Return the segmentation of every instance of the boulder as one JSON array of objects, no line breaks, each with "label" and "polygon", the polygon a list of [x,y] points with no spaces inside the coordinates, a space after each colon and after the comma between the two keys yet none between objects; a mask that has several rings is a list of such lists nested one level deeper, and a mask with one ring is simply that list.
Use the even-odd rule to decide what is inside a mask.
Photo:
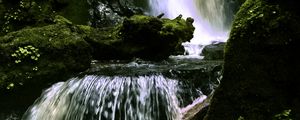
[{"label": "boulder", "polygon": [[218,42],[220,43],[215,43],[205,46],[202,51],[201,55],[205,57],[202,59],[207,60],[221,60],[225,57],[222,56],[224,56],[224,52],[225,44],[224,42]]},{"label": "boulder", "polygon": [[172,20],[164,18],[163,19],[155,17],[140,15],[136,15],[125,19],[122,24],[115,27],[98,29],[96,31],[95,29],[91,31],[87,41],[92,45],[94,49],[94,53],[93,55],[95,59],[100,60],[120,59],[122,60],[126,59],[139,58],[146,60],[162,60],[168,58],[172,54],[177,52],[182,47],[181,43],[185,42],[190,40],[193,36],[194,27],[192,25],[193,21],[192,17],[185,20],[181,18],[177,18]]},{"label": "boulder", "polygon": [[182,46],[181,43],[188,41],[193,37],[194,28],[192,24],[194,20],[191,18],[183,19],[179,16],[172,20],[164,18],[160,18],[140,15],[136,15],[124,20],[123,24],[120,26],[118,34],[125,44],[127,44],[126,47],[123,47],[123,50],[136,57],[144,59],[153,60],[159,60],[167,58],[173,53],[174,53],[179,46]]},{"label": "boulder", "polygon": [[0,98],[0,108],[1,106],[0,114],[4,113],[19,112],[22,114],[33,102],[41,93],[43,89],[48,87],[54,83],[59,81],[63,81],[70,78],[74,74],[76,74],[89,68],[91,61],[91,47],[84,39],[85,34],[77,32],[78,30],[85,31],[82,27],[76,26],[66,19],[58,15],[55,20],[56,24],[42,27],[28,28],[9,33],[7,35],[0,37]]},{"label": "boulder", "polygon": [[225,48],[225,58],[223,76],[221,83],[215,92],[205,120],[235,120],[239,119],[252,120],[267,120],[283,118],[300,119],[300,104],[299,100],[300,93],[295,91],[299,91],[299,72],[300,65],[297,56],[299,53],[299,43],[300,35],[299,12],[295,11],[298,5],[291,0],[282,1],[278,0],[247,0],[242,6],[237,14],[233,24],[229,39]]},{"label": "boulder", "polygon": [[[18,31],[12,32],[4,36],[0,37],[0,96],[6,96],[0,101],[5,101],[7,98],[9,102],[12,96],[15,100],[22,96],[34,96],[40,93],[42,89],[50,85],[55,82],[64,80],[69,78],[72,74],[76,74],[89,68],[91,60],[91,46],[83,39],[82,35],[72,30],[77,26],[72,26],[70,22],[65,19],[57,19],[57,24],[40,27],[23,29]],[[18,102],[18,104],[22,104],[26,100]],[[1,102],[0,106],[5,103],[6,102]]]},{"label": "boulder", "polygon": [[92,27],[86,26],[79,26],[79,29],[77,30],[84,32],[88,32],[83,34],[87,35],[85,36],[85,40],[91,45],[92,49],[92,53],[93,59],[98,60],[131,60],[134,56],[123,50],[123,49],[131,46],[127,46],[127,43],[126,43],[118,37],[118,31],[117,27],[111,27],[96,29]]}]

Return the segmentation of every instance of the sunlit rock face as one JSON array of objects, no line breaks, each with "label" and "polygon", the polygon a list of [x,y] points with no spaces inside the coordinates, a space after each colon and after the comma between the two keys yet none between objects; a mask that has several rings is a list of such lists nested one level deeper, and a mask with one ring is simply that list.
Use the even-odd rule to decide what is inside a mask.
[{"label": "sunlit rock face", "polygon": [[291,110],[288,116],[293,119],[299,119],[299,107],[299,93],[294,91],[299,91],[299,82],[298,77],[300,65],[296,58],[299,53],[298,47],[300,38],[299,33],[300,28],[298,11],[294,11],[295,5],[292,5],[293,1],[289,0],[284,2],[267,0],[247,0],[243,5],[237,14],[231,30],[230,37],[225,48],[225,58],[223,78],[219,87],[215,93],[207,115],[205,120],[235,120],[239,118],[244,118],[247,120],[260,120],[275,119],[277,114],[279,114],[286,110]]}]

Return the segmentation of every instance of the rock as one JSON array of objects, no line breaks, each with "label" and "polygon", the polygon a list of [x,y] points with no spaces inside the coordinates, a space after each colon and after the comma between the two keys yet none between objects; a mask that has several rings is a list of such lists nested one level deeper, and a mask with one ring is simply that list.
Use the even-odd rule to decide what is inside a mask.
[{"label": "rock", "polygon": [[[90,45],[86,42],[87,36],[90,36],[89,32],[93,30],[91,27],[82,25],[74,25],[73,23],[61,16],[54,16],[52,25],[48,25],[41,27],[35,27],[31,26],[14,32],[11,32],[6,35],[0,37],[0,98],[0,114],[15,109],[21,113],[24,113],[23,108],[28,108],[41,93],[42,89],[46,88],[56,82],[68,79],[73,75],[86,70],[90,66],[92,49]],[[21,112],[19,108],[22,108]]]},{"label": "rock", "polygon": [[137,57],[148,60],[159,60],[167,58],[173,53],[176,52],[176,48],[180,48],[177,46],[181,46],[181,43],[188,41],[193,37],[193,32],[195,28],[192,26],[193,20],[190,18],[186,20],[179,18],[171,20],[169,19],[160,19],[156,17],[152,17],[140,15],[136,15],[124,20],[123,24],[120,27],[119,35],[126,45],[126,47],[123,47],[123,51],[125,51],[134,56]]},{"label": "rock", "polygon": [[297,58],[299,54],[299,43],[300,35],[298,34],[300,29],[299,18],[299,13],[293,10],[298,6],[291,0],[284,1],[274,0],[247,0],[242,6],[237,14],[233,24],[229,39],[225,48],[225,58],[223,76],[220,86],[216,90],[207,114],[205,120],[236,120],[240,118],[247,120],[266,120],[275,119],[281,111],[292,110],[287,116],[292,119],[300,119],[300,104],[299,100],[300,93],[295,91],[299,91],[299,72],[300,65]]},{"label": "rock", "polygon": [[[198,63],[194,63],[190,62],[188,66],[182,65],[178,66],[178,68],[169,70],[170,71],[164,72],[162,73],[169,78],[181,80],[185,82],[192,83],[192,85],[196,88],[201,89],[202,94],[207,95],[207,96],[212,94],[216,87],[219,85],[220,81],[223,63],[223,61],[202,61]],[[188,103],[192,101],[184,100],[183,103],[185,105],[190,104]],[[191,96],[187,94],[183,94],[183,96],[187,97],[187,98]],[[190,88],[186,88],[187,92]],[[193,66],[198,66],[196,67]]]},{"label": "rock", "polygon": [[42,27],[29,28],[9,33],[7,35],[0,37],[0,87],[1,105],[7,103],[2,101],[13,102],[7,105],[11,107],[15,105],[29,105],[25,102],[33,102],[29,100],[23,100],[13,103],[21,97],[19,96],[26,96],[26,98],[30,98],[30,96],[36,96],[31,98],[33,100],[40,94],[41,90],[55,82],[62,81],[69,78],[72,74],[76,74],[89,68],[91,60],[91,47],[83,38],[81,34],[73,31],[73,26],[68,24],[64,24],[63,20],[59,20],[59,23]]},{"label": "rock", "polygon": [[177,51],[181,50],[182,54],[184,51],[181,44],[183,42],[189,41],[193,36],[194,27],[192,25],[192,19],[190,18],[186,20],[182,19],[176,19],[172,20],[164,18],[162,19],[155,17],[140,15],[136,15],[129,18],[125,19],[123,23],[118,25],[114,27],[103,28],[99,29],[89,28],[86,27],[85,29],[89,29],[86,37],[87,42],[93,47],[93,58],[99,60],[129,60],[133,58],[140,58],[146,60],[162,60],[168,58],[172,54],[181,53]]},{"label": "rock", "polygon": [[91,46],[93,50],[92,49],[92,53],[93,59],[100,60],[129,60],[133,58],[135,56],[122,49],[129,48],[130,50],[130,46],[119,38],[118,37],[118,31],[116,27],[103,28],[99,29],[95,29],[91,27],[83,26],[90,32],[85,34],[87,35],[85,39]]},{"label": "rock", "polygon": [[193,36],[194,27],[192,25],[193,21],[191,17],[186,20],[180,18],[172,20],[164,18],[162,19],[155,17],[140,15],[135,15],[135,16],[125,19],[123,23],[118,25],[114,27],[95,28],[87,26],[81,25],[77,25],[73,30],[84,35],[84,39],[92,46],[92,53],[93,59],[98,60],[130,60],[134,58],[138,58],[146,60],[162,60],[168,58],[171,54],[180,53],[179,51],[180,49],[183,54],[184,50],[181,44],[183,42],[189,41]]},{"label": "rock", "polygon": [[202,59],[207,60],[222,60],[224,55],[224,51],[225,43],[223,42],[219,42],[221,43],[216,43],[205,46],[202,51],[201,55],[205,57]]}]

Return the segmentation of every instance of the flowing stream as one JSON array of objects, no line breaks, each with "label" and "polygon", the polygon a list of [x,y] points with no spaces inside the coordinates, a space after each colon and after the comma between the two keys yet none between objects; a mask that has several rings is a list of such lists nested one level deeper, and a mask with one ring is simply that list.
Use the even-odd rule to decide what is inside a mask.
[{"label": "flowing stream", "polygon": [[156,16],[164,12],[166,18],[174,18],[181,14],[184,18],[191,17],[195,20],[193,25],[195,26],[194,37],[190,42],[182,43],[188,55],[196,57],[199,56],[204,46],[210,44],[214,42],[225,42],[228,37],[229,28],[225,24],[226,19],[226,15],[224,11],[224,0],[149,0],[150,10],[150,14]]},{"label": "flowing stream", "polygon": [[[182,59],[179,61],[167,62],[163,62],[156,64],[136,61],[125,64],[113,64],[109,63],[93,65],[87,72],[69,79],[68,81],[56,83],[44,91],[31,107],[30,106],[22,117],[22,120],[182,120],[184,113],[189,110],[194,105],[202,102],[214,89],[218,85],[220,74],[220,63],[212,63],[199,61],[194,59]],[[181,14],[185,17],[191,17],[195,19],[194,26],[196,27],[193,39],[189,42],[183,44],[189,56],[198,58],[204,46],[216,42],[224,42],[228,37],[228,33],[229,29],[224,24],[226,17],[223,10],[224,4],[222,0],[148,0],[151,9],[149,14],[156,15],[164,13],[166,18],[174,18]],[[199,87],[195,89],[194,84]],[[186,83],[182,81],[191,81]]]},{"label": "flowing stream", "polygon": [[[220,63],[207,63],[195,61],[178,61],[166,63],[150,63],[137,60],[129,63],[122,64],[124,63],[109,64],[97,63],[92,65],[91,69],[77,76],[72,78],[65,82],[60,82],[53,85],[49,88],[45,90],[39,98],[35,102],[23,115],[22,120],[181,120],[189,109],[196,104],[200,103],[207,97],[202,92],[205,87],[197,88],[194,86],[195,82],[188,82],[193,80],[198,81],[213,81],[214,78],[218,78],[221,74],[210,74]],[[208,78],[194,77],[189,74],[196,75],[193,73],[202,73],[205,77],[205,69],[209,74],[207,75],[217,75],[215,76],[206,76]],[[213,83],[204,83],[206,84],[213,85]],[[179,64],[177,66],[173,64]],[[219,71],[214,72],[218,73]]]},{"label": "flowing stream", "polygon": [[82,78],[74,78],[66,82],[61,82],[54,85],[43,93],[42,97],[38,99],[34,105],[23,117],[24,120],[122,120],[156,120],[160,119],[169,120],[180,120],[180,111],[176,94],[178,87],[178,81],[166,78],[161,75],[155,75],[131,77],[117,76],[110,77],[106,76],[87,75]]}]

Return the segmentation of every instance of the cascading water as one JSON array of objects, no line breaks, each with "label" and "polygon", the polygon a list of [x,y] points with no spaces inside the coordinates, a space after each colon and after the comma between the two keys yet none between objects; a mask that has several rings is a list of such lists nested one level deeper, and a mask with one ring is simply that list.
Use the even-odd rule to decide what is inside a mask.
[{"label": "cascading water", "polygon": [[34,105],[30,108],[27,111],[23,116],[22,120],[180,120],[181,116],[178,102],[180,98],[177,93],[180,88],[178,86],[178,81],[166,78],[161,75],[153,75],[130,77],[114,76],[114,77],[91,75],[87,75],[82,78],[74,78],[66,82],[61,82],[54,85],[43,93],[41,97],[37,99]]},{"label": "cascading water", "polygon": [[[185,118],[193,106],[199,105],[207,97],[197,90],[197,98],[189,96],[190,94],[182,88],[180,81],[175,79],[182,77],[187,81],[189,80],[184,73],[188,74],[196,69],[198,64],[191,65],[196,66],[195,69],[185,69],[192,68],[184,63],[180,64],[175,61],[177,65],[173,65],[167,69],[170,74],[164,74],[163,64],[159,65],[145,64],[145,66],[139,66],[140,64],[134,62],[126,67],[137,66],[133,70],[109,64],[108,70],[104,65],[98,65],[91,68],[92,75],[87,75],[80,77],[73,78],[65,82],[60,82],[55,84],[50,88],[45,91],[25,113],[22,118],[24,120],[180,120]],[[210,44],[215,41],[226,41],[229,29],[224,24],[225,15],[223,13],[223,1],[219,0],[148,0],[151,10],[150,15],[157,15],[164,13],[166,18],[174,18],[181,14],[185,17],[190,17],[194,18],[194,26],[196,27],[193,39],[188,43],[183,44],[189,56],[198,58],[204,45]],[[134,71],[140,72],[144,75],[136,75]],[[101,74],[109,73],[109,75],[96,75]],[[182,70],[177,71],[172,69],[181,69],[182,66]],[[188,89],[191,90],[191,86],[187,85]],[[214,78],[209,76],[209,81]],[[190,101],[195,101],[189,105]],[[182,92],[185,95],[181,96]]]},{"label": "cascading water", "polygon": [[150,10],[150,14],[155,16],[164,13],[166,18],[174,18],[181,14],[182,14],[184,18],[191,17],[195,20],[193,25],[195,26],[194,38],[189,42],[183,44],[187,52],[191,56],[199,56],[204,46],[210,44],[214,42],[222,42],[227,41],[229,28],[225,26],[226,17],[224,13],[224,0],[149,0]]}]

